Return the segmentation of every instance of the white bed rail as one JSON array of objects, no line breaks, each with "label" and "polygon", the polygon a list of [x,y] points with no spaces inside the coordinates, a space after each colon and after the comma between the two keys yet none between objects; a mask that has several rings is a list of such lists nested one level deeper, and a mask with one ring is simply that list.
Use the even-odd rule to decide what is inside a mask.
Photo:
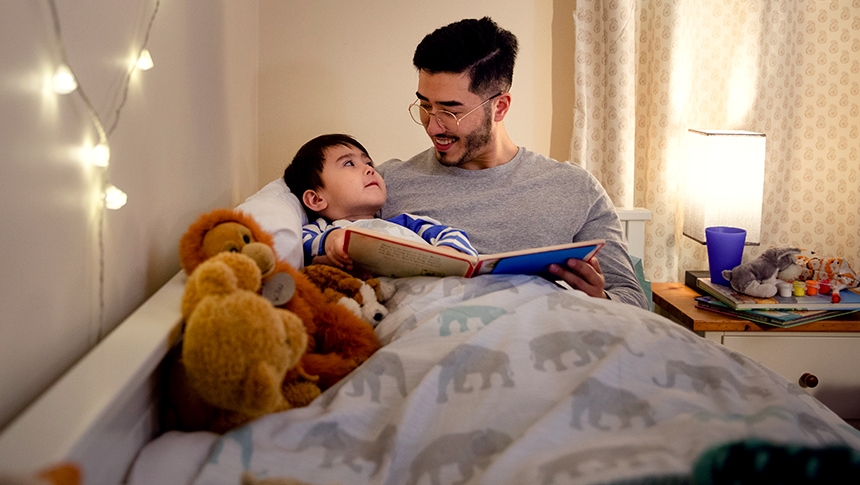
[{"label": "white bed rail", "polygon": [[142,446],[153,438],[158,426],[157,367],[178,338],[181,327],[181,301],[186,279],[181,271],[172,278],[8,426],[0,437],[0,471],[29,473],[65,461],[74,461],[82,470],[85,484],[115,484],[123,482],[129,466]]}]

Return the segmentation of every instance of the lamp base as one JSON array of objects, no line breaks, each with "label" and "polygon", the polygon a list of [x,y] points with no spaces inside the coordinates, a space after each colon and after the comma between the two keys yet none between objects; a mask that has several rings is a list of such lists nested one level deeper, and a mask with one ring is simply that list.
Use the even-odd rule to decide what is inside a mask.
[{"label": "lamp base", "polygon": [[689,270],[685,272],[685,285],[699,292],[700,291],[697,285],[697,280],[700,278],[709,278],[710,274],[709,270]]}]

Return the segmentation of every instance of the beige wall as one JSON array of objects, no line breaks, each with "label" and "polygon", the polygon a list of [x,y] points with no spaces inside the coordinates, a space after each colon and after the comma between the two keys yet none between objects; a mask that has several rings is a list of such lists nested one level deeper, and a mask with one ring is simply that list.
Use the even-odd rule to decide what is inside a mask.
[{"label": "beige wall", "polygon": [[[92,144],[96,134],[81,100],[74,95],[60,96],[44,88],[59,58],[47,1],[7,2],[0,17],[0,208],[2,248],[0,257],[0,428],[99,340],[178,270],[177,244],[181,235],[196,216],[215,207],[233,205],[257,189],[257,39],[258,9],[256,1],[162,0],[149,41],[156,68],[133,76],[118,123],[111,136],[112,162],[106,176],[129,195],[125,208],[105,213],[102,253],[99,246],[98,202],[99,174],[83,162],[81,147]],[[109,125],[121,101],[127,61],[139,47],[155,1],[57,1],[64,47],[84,90],[101,118]],[[103,286],[100,282],[99,260],[104,259]]]},{"label": "beige wall", "polygon": [[570,146],[573,128],[574,86],[573,88],[574,69],[575,33],[573,16],[576,0],[553,0],[553,10],[551,34],[552,56],[551,60],[552,98],[552,107],[551,136],[549,154],[552,158],[562,161],[570,160]]},{"label": "beige wall", "polygon": [[415,98],[417,76],[411,62],[413,51],[424,35],[441,26],[463,18],[488,16],[517,35],[520,43],[520,52],[514,76],[513,105],[505,124],[515,143],[543,153],[549,153],[552,110],[551,85],[552,2],[545,0],[497,0],[421,2],[394,0],[344,2],[336,0],[296,1],[260,0],[260,184],[279,177],[299,146],[314,136],[329,132],[344,132],[357,136],[377,162],[393,158],[407,158],[429,147],[429,141],[422,129],[411,121],[406,108]]}]

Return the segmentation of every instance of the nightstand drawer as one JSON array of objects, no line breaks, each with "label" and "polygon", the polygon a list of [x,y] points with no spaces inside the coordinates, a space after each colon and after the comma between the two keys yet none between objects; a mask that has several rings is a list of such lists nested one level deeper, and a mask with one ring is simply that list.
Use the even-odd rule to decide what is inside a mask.
[{"label": "nightstand drawer", "polygon": [[760,333],[727,333],[722,336],[722,344],[760,362],[779,374],[797,384],[804,374],[810,374],[817,378],[818,384],[813,388],[807,387],[806,390],[842,418],[847,419],[860,419],[860,334],[850,334],[794,333],[790,334]]}]

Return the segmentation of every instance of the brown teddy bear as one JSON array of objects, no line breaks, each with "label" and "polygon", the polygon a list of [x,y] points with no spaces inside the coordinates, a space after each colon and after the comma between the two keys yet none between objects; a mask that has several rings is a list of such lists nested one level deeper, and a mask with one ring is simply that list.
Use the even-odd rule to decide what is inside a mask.
[{"label": "brown teddy bear", "polygon": [[388,313],[388,309],[382,304],[393,295],[395,290],[392,284],[376,278],[362,280],[338,268],[332,266],[319,264],[312,264],[300,270],[309,280],[322,290],[328,300],[343,305],[365,321],[375,327]]},{"label": "brown teddy bear", "polygon": [[293,312],[304,322],[309,338],[308,349],[302,360],[302,367],[307,374],[317,376],[320,389],[325,390],[357,367],[380,348],[380,343],[372,328],[345,307],[327,300],[320,289],[303,274],[284,261],[277,259],[271,234],[265,232],[251,216],[235,209],[218,209],[200,217],[191,225],[180,241],[180,259],[185,272],[190,274],[198,265],[221,252],[239,252],[253,258],[261,270],[263,285],[262,294],[271,300],[276,306]]},{"label": "brown teddy bear", "polygon": [[181,361],[189,385],[211,409],[208,420],[201,428],[221,433],[261,416],[293,408],[283,389],[288,372],[298,368],[307,347],[308,337],[303,323],[293,312],[277,308],[257,293],[261,283],[261,273],[255,261],[241,253],[225,252],[216,255],[199,265],[188,278],[182,304],[185,326],[181,355]]}]

